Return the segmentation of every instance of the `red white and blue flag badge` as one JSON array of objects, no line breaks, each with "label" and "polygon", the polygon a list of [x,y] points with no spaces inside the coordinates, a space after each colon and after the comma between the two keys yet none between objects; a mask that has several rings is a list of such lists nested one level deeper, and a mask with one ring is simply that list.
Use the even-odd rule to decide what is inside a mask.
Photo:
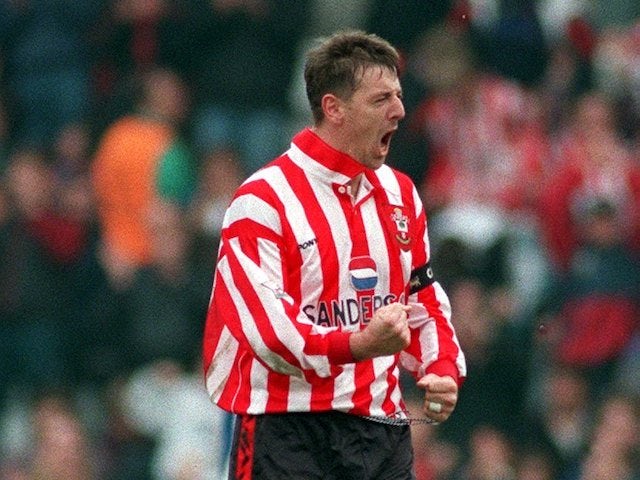
[{"label": "red white and blue flag badge", "polygon": [[378,276],[376,264],[372,258],[367,256],[359,256],[351,259],[349,263],[349,268],[351,283],[355,290],[359,291],[370,290],[376,287]]}]

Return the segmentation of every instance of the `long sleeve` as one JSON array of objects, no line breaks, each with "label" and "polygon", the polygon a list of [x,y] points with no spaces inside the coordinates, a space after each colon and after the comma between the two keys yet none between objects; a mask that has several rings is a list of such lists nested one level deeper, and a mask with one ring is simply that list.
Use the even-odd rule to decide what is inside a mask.
[{"label": "long sleeve", "polygon": [[[449,375],[460,384],[466,376],[466,364],[463,352],[456,336],[452,321],[452,312],[448,296],[436,277],[432,277],[423,288],[409,296],[409,303],[413,307],[408,321],[413,334],[411,343],[401,356],[401,365],[419,378],[428,373],[435,373],[439,375]],[[412,193],[416,217],[414,221],[416,226],[415,243],[413,247],[413,269],[430,268],[430,247],[426,215],[421,200],[414,186]]]},{"label": "long sleeve", "polygon": [[224,323],[239,343],[249,349],[267,366],[277,372],[295,376],[302,376],[305,370],[314,370],[319,377],[330,376],[332,366],[353,361],[349,348],[349,333],[340,331],[335,327],[326,327],[315,325],[301,312],[299,302],[283,290],[283,270],[288,264],[281,254],[281,239],[271,227],[279,224],[276,211],[265,205],[258,209],[252,204],[258,200],[250,194],[236,199],[227,216],[228,225],[223,231],[222,242],[210,312],[215,321]]}]

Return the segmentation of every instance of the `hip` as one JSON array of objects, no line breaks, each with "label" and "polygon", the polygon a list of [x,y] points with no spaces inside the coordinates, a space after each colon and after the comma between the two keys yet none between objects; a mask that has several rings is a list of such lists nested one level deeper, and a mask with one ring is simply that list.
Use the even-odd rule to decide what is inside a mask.
[{"label": "hip", "polygon": [[257,415],[242,415],[237,417],[229,478],[246,480],[251,478],[270,479],[318,479],[363,480],[386,479],[413,480],[413,458],[410,429],[407,425],[389,425],[373,422],[358,416],[335,411],[311,413],[292,413]]}]

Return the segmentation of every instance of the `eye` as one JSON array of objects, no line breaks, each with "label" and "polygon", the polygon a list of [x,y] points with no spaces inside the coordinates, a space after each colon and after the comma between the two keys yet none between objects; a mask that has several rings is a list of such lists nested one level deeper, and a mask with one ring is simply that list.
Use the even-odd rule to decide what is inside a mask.
[{"label": "eye", "polygon": [[393,96],[393,93],[389,92],[381,95],[375,99],[375,103],[381,104],[384,103],[388,102]]},{"label": "eye", "polygon": [[389,92],[382,95],[377,98],[376,98],[375,102],[378,103],[384,103],[394,99],[395,98],[397,98],[402,101],[403,99],[403,94],[400,90],[399,92]]}]

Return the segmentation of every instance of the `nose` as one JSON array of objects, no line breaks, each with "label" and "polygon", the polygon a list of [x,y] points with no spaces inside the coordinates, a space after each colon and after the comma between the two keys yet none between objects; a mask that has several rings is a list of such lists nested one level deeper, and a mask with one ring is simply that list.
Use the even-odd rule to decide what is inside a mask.
[{"label": "nose", "polygon": [[390,109],[389,113],[390,119],[398,121],[405,117],[405,110],[403,102],[401,96],[395,96]]}]

